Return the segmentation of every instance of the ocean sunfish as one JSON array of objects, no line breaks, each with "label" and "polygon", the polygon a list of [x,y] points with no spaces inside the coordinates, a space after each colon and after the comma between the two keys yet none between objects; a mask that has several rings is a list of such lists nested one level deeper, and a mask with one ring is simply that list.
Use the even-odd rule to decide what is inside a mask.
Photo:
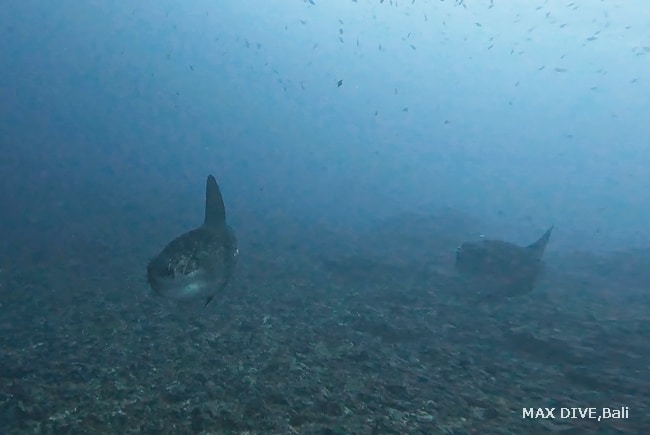
[{"label": "ocean sunfish", "polygon": [[543,269],[543,263],[542,258],[554,227],[552,225],[537,241],[527,246],[520,246],[506,241],[485,239],[483,240],[463,243],[457,250],[456,257],[456,267],[460,274],[491,294],[508,297],[527,293],[533,290]]},{"label": "ocean sunfish", "polygon": [[228,284],[232,277],[238,254],[237,241],[234,230],[227,223],[224,203],[218,184],[211,174],[207,179],[204,223],[199,227],[183,234],[169,242],[160,253],[150,261],[147,267],[147,280],[154,292],[163,297],[174,299],[184,299],[205,298],[206,307]]}]

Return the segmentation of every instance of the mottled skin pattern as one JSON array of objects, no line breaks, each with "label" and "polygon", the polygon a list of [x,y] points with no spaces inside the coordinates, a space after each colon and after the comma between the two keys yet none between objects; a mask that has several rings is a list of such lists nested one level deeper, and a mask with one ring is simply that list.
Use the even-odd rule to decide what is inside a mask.
[{"label": "mottled skin pattern", "polygon": [[175,279],[192,274],[198,270],[205,272],[205,280],[214,286],[215,294],[229,283],[236,263],[237,253],[237,241],[233,230],[228,226],[224,232],[215,231],[202,226],[182,235],[171,241],[149,264],[147,268],[147,278],[152,289],[162,296],[171,296],[165,292],[166,284]]}]

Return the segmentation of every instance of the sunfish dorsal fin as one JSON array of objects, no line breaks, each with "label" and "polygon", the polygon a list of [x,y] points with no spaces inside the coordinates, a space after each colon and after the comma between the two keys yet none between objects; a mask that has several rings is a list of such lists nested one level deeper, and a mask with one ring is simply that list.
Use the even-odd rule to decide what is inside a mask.
[{"label": "sunfish dorsal fin", "polygon": [[221,229],[225,227],[226,219],[225,208],[222,196],[218,185],[215,178],[210,174],[207,179],[206,188],[206,194],[205,215],[204,226],[214,229]]},{"label": "sunfish dorsal fin", "polygon": [[538,240],[527,247],[527,249],[535,253],[536,257],[540,260],[543,255],[546,247],[550,238],[554,226],[551,226]]}]

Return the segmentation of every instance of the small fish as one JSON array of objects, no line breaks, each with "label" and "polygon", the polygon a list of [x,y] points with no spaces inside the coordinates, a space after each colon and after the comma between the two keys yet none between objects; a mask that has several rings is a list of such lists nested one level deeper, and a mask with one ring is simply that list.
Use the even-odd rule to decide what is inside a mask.
[{"label": "small fish", "polygon": [[342,78],[341,80],[338,80],[337,85],[337,87],[341,88],[340,87],[342,86],[343,82]]}]

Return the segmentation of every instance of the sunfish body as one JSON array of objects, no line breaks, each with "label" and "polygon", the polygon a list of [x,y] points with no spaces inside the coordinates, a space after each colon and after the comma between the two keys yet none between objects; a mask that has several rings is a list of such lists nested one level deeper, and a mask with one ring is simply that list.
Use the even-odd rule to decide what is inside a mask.
[{"label": "sunfish body", "polygon": [[206,306],[227,286],[232,277],[238,253],[235,231],[226,222],[225,207],[219,187],[214,177],[211,175],[207,177],[205,208],[205,217],[203,225],[181,235],[170,242],[147,266],[147,280],[154,292],[163,297],[174,299],[185,299],[204,298]]},{"label": "sunfish body", "polygon": [[542,257],[551,235],[553,227],[550,227],[537,241],[528,246],[520,246],[509,242],[498,240],[483,240],[463,243],[457,250],[456,259],[456,266],[461,275],[488,290],[490,294],[509,297],[527,293],[532,291],[540,276],[543,269]]}]

